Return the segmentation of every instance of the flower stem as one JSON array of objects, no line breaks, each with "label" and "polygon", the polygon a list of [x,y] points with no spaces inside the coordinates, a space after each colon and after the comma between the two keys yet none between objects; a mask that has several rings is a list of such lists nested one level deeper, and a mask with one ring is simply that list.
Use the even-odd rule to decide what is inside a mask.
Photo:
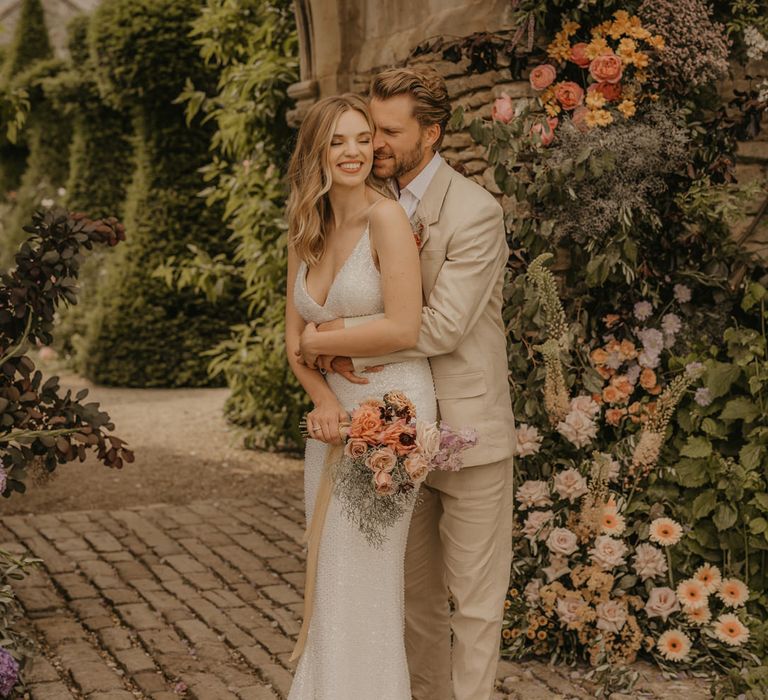
[{"label": "flower stem", "polygon": [[672,560],[670,548],[666,546],[665,551],[668,567],[668,575],[670,586],[674,591],[675,588],[675,584],[672,564]]}]

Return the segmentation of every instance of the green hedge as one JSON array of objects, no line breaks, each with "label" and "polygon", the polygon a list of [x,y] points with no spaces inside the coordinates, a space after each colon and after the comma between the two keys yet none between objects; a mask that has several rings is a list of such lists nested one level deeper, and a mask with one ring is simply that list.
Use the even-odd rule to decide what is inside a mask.
[{"label": "green hedge", "polygon": [[229,326],[242,312],[231,297],[212,305],[189,291],[171,292],[152,272],[170,256],[185,254],[191,243],[219,253],[227,249],[219,206],[209,206],[197,195],[204,185],[199,169],[205,163],[211,130],[197,125],[186,126],[183,109],[173,102],[189,78],[206,85],[211,79],[189,35],[190,23],[199,15],[200,4],[184,0],[107,0],[96,10],[89,29],[89,42],[100,89],[116,107],[132,109],[135,137],[135,167],[124,211],[128,243],[111,258],[99,294],[100,300],[85,340],[85,370],[89,378],[102,383],[125,386],[196,386],[210,384],[204,352],[227,335]]}]

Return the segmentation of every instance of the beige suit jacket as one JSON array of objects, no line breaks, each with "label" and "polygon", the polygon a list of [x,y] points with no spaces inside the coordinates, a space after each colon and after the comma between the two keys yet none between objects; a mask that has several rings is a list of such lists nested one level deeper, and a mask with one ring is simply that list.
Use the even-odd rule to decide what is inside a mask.
[{"label": "beige suit jacket", "polygon": [[[509,388],[505,331],[502,319],[503,286],[508,255],[502,209],[493,196],[480,186],[442,163],[421,200],[414,219],[421,230],[422,249],[420,254],[423,293],[425,301],[419,338],[414,348],[379,357],[352,358],[356,369],[426,357],[431,365],[440,417],[453,428],[475,428],[479,435],[478,445],[465,453],[464,466],[487,464],[511,457],[514,447],[514,425]],[[344,319],[347,326],[367,322],[371,317]]]}]

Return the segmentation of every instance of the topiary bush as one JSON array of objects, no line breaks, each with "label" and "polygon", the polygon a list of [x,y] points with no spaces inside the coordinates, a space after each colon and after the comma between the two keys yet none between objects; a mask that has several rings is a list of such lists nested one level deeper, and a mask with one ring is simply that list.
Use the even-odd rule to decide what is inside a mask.
[{"label": "topiary bush", "polygon": [[[26,70],[36,61],[51,58],[53,54],[46,27],[41,0],[24,0],[12,42],[5,54],[0,79],[4,87],[8,88],[16,76]],[[23,143],[13,143],[0,137],[0,192],[5,193],[18,188],[26,166],[27,148]],[[15,245],[8,250],[15,251]]]},{"label": "topiary bush", "polygon": [[[87,211],[98,217],[116,216],[121,219],[131,172],[130,162],[133,149],[131,138],[132,128],[130,116],[125,110],[116,110],[105,103],[98,90],[88,48],[87,36],[90,16],[83,14],[74,17],[68,28],[68,45],[70,60],[67,69],[46,83],[46,89],[57,109],[72,120],[72,138],[69,151],[69,169],[65,199],[67,206],[74,211]],[[79,279],[80,285],[79,304],[61,309],[57,326],[55,347],[72,365],[75,370],[83,371],[83,359],[78,350],[83,351],[83,341],[89,321],[98,300],[98,289],[111,249],[95,250],[84,263]],[[115,162],[125,164],[105,174],[104,163]]]},{"label": "topiary bush", "polygon": [[243,314],[234,294],[213,304],[186,290],[172,292],[151,273],[170,256],[182,255],[192,243],[218,254],[227,250],[220,205],[207,205],[198,195],[204,184],[199,168],[205,164],[212,129],[197,123],[186,125],[183,108],[173,102],[189,79],[205,87],[214,80],[188,33],[202,5],[184,0],[107,0],[96,10],[89,28],[89,44],[100,92],[117,108],[131,111],[135,135],[134,170],[124,210],[130,242],[110,259],[99,301],[85,339],[85,373],[100,383],[125,386],[196,386],[214,383],[206,372],[207,360],[202,354],[228,334],[229,325]]}]

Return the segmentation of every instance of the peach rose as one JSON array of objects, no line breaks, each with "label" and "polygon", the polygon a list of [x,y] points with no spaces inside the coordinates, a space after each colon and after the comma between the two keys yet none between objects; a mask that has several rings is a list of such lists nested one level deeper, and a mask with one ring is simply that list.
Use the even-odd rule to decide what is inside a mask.
[{"label": "peach rose", "polygon": [[416,441],[417,451],[430,459],[437,453],[440,448],[441,437],[439,428],[436,423],[432,423],[423,421],[417,421],[416,428]]},{"label": "peach rose", "polygon": [[593,59],[589,66],[590,73],[597,82],[617,83],[621,80],[623,72],[623,66],[622,59],[612,52],[602,55],[600,55]]},{"label": "peach rose", "polygon": [[573,111],[571,119],[574,126],[583,133],[589,130],[589,126],[587,123],[586,118],[590,111],[589,109],[583,106],[579,106]]},{"label": "peach rose", "polygon": [[639,380],[641,385],[645,389],[651,389],[656,386],[656,382],[657,380],[655,372],[650,368],[644,368],[641,372]]},{"label": "peach rose", "polygon": [[371,453],[364,463],[374,472],[391,472],[397,464],[397,458],[393,451],[388,447],[384,447],[376,450]]},{"label": "peach rose", "polygon": [[349,431],[349,438],[358,438],[371,445],[375,445],[379,443],[379,435],[383,427],[380,410],[377,406],[370,404],[364,404],[353,411]]},{"label": "peach rose", "polygon": [[491,114],[493,120],[503,123],[509,123],[514,116],[514,106],[510,97],[506,93],[502,93],[502,96],[495,100],[492,107]]},{"label": "peach rose", "polygon": [[564,110],[573,110],[582,104],[584,99],[584,91],[577,83],[570,81],[565,81],[557,84],[554,89],[554,93],[557,100]]},{"label": "peach rose", "polygon": [[531,71],[530,78],[530,83],[533,88],[538,91],[544,90],[554,82],[557,74],[555,67],[550,64],[543,64],[536,67]]},{"label": "peach rose", "polygon": [[554,118],[547,118],[546,122],[538,122],[533,125],[530,132],[532,136],[537,133],[540,138],[540,142],[542,146],[547,146],[551,144],[554,139],[555,134],[554,131],[559,121],[556,117]]},{"label": "peach rose", "polygon": [[629,379],[626,375],[616,375],[611,378],[611,385],[615,387],[618,391],[627,396],[631,394],[633,390],[633,386]]},{"label": "peach rose", "polygon": [[345,455],[353,459],[359,458],[366,454],[369,448],[368,443],[358,438],[354,438],[349,440],[346,444],[344,450]]},{"label": "peach rose", "polygon": [[414,483],[421,483],[425,479],[429,472],[429,465],[426,459],[421,454],[410,454],[404,461],[404,468]]},{"label": "peach rose", "polygon": [[614,426],[619,426],[623,417],[626,413],[626,409],[612,408],[606,411],[605,415],[606,421],[609,425]]},{"label": "peach rose", "polygon": [[572,46],[569,60],[582,68],[588,67],[590,63],[590,59],[586,54],[587,44],[583,42],[579,42]]},{"label": "peach rose", "polygon": [[416,449],[416,429],[407,425],[404,420],[400,419],[390,424],[383,429],[380,434],[380,442],[393,450],[398,455],[404,455],[409,453]]},{"label": "peach rose", "polygon": [[609,385],[603,389],[602,395],[604,400],[608,403],[613,404],[619,403],[623,403],[627,399],[626,395],[621,392],[618,388],[612,385]]},{"label": "peach rose", "polygon": [[384,496],[393,494],[396,489],[391,474],[385,471],[377,471],[374,475],[373,479],[376,492],[380,495]]}]

